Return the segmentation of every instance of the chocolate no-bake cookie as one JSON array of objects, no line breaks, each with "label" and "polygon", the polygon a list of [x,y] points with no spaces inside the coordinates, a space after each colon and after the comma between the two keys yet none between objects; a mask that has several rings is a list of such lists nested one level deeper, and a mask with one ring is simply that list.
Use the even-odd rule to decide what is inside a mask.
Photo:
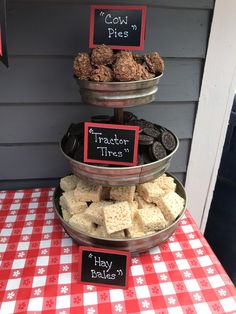
[{"label": "chocolate no-bake cookie", "polygon": [[106,45],[99,45],[93,49],[91,53],[91,64],[96,65],[94,66],[107,65],[112,64],[113,60],[113,49]]},{"label": "chocolate no-bake cookie", "polygon": [[90,76],[90,74],[93,68],[92,67],[88,53],[79,53],[75,58],[73,64],[73,69],[74,75],[80,79],[81,80],[88,80]]},{"label": "chocolate no-bake cookie", "polygon": [[98,66],[94,69],[91,72],[89,77],[91,81],[102,82],[109,82],[113,81],[113,72],[110,67],[103,65],[99,65],[101,66]]},{"label": "chocolate no-bake cookie", "polygon": [[117,52],[112,50],[112,48],[106,45],[99,45],[92,49],[90,54],[84,52],[78,54],[74,60],[73,67],[74,75],[80,80],[89,80],[99,82],[105,82],[118,81],[122,82],[131,81],[147,80],[153,78],[157,75],[160,75],[164,70],[164,61],[157,52],[152,52],[144,55],[134,54],[131,51],[121,50]]}]

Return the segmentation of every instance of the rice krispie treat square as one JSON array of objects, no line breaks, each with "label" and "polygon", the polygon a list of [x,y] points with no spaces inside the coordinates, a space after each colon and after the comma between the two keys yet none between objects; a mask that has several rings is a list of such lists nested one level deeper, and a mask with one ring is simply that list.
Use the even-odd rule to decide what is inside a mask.
[{"label": "rice krispie treat square", "polygon": [[65,221],[68,222],[72,215],[71,215],[69,211],[63,208],[62,209],[62,216]]},{"label": "rice krispie treat square", "polygon": [[105,226],[108,234],[110,234],[123,229],[126,229],[132,226],[132,214],[130,208],[129,203],[125,201],[121,202],[115,202],[117,203],[111,205],[105,206],[103,210]]},{"label": "rice krispie treat square", "polygon": [[98,202],[95,202],[90,204],[88,208],[86,210],[86,214],[92,222],[97,224],[100,225],[104,225],[104,220],[103,209],[105,206],[113,204],[113,202],[111,201],[102,201]]},{"label": "rice krispie treat square", "polygon": [[169,192],[160,198],[158,202],[157,201],[157,206],[159,207],[162,212],[164,216],[167,221],[173,222],[181,212],[183,210],[185,202],[184,199],[175,192],[171,191],[172,192]]},{"label": "rice krispie treat square", "polygon": [[59,202],[62,208],[67,209],[71,215],[76,214],[78,214],[84,212],[87,207],[88,207],[86,202],[84,202],[76,201],[76,200],[74,196],[74,191],[72,190],[70,191],[63,192],[62,196],[60,198]]},{"label": "rice krispie treat square", "polygon": [[155,204],[153,203],[146,202],[142,197],[137,194],[136,196],[135,194],[135,200],[136,200],[138,204],[138,208],[149,208],[155,206]]},{"label": "rice krispie treat square", "polygon": [[134,219],[135,216],[138,208],[138,202],[136,201],[132,201],[134,202],[129,202],[129,205],[131,212],[132,219]]},{"label": "rice krispie treat square", "polygon": [[77,177],[74,175],[71,175],[64,177],[60,179],[60,188],[64,191],[68,191],[73,190],[75,189],[78,182],[78,177]]},{"label": "rice krispie treat square", "polygon": [[124,230],[122,230],[109,234],[107,232],[105,226],[99,226],[99,224],[95,230],[94,229],[93,235],[94,235],[98,237],[111,238],[115,238],[119,239],[127,237],[125,235],[125,234]]},{"label": "rice krispie treat square", "polygon": [[127,186],[115,187],[111,187],[110,194],[110,199],[118,201],[125,201],[132,202],[134,199],[134,195],[136,187],[136,186],[132,185],[134,186]]},{"label": "rice krispie treat square", "polygon": [[159,197],[164,195],[165,193],[165,192],[161,187],[160,189],[159,185],[154,182],[145,182],[147,183],[139,184],[137,187],[138,194],[147,202],[151,203],[155,203],[155,201],[159,199]]},{"label": "rice krispie treat square", "polygon": [[84,202],[99,202],[101,199],[102,190],[102,186],[100,185],[93,184],[80,179],[79,180],[76,187],[74,191],[74,195],[76,200]]},{"label": "rice krispie treat square", "polygon": [[174,181],[174,178],[164,175],[161,176],[153,181],[154,183],[158,184],[158,186],[162,189],[167,192],[170,191],[175,191],[176,189],[176,185]]},{"label": "rice krispie treat square", "polygon": [[142,226],[145,233],[146,232],[157,230],[160,230],[166,227],[166,221],[160,209],[156,206],[155,207],[144,209],[146,208],[140,209],[138,209],[137,214],[137,218]]},{"label": "rice krispie treat square", "polygon": [[96,228],[96,225],[83,213],[79,214],[76,214],[72,216],[69,220],[69,224],[73,227],[79,230],[83,231],[87,233],[92,234]]},{"label": "rice krispie treat square", "polygon": [[141,237],[145,235],[144,228],[142,224],[138,218],[136,217],[133,218],[133,223],[131,227],[126,229],[126,232],[129,238]]}]

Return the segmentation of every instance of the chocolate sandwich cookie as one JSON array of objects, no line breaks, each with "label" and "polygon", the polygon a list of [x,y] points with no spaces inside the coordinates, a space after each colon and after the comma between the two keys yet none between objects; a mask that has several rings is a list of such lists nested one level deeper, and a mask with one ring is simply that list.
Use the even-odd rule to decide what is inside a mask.
[{"label": "chocolate sandwich cookie", "polygon": [[132,120],[124,123],[126,124],[124,125],[138,126],[139,128],[139,133],[142,133],[143,126],[139,125],[142,123],[139,123],[139,120]]},{"label": "chocolate sandwich cookie", "polygon": [[149,147],[149,149],[150,157],[155,161],[157,161],[161,159],[162,159],[167,156],[167,155],[166,151],[164,147],[160,142],[156,141]]},{"label": "chocolate sandwich cookie", "polygon": [[154,123],[151,122],[144,119],[139,119],[140,123],[144,129],[145,127],[149,128],[154,128]]},{"label": "chocolate sandwich cookie", "polygon": [[75,136],[79,138],[82,138],[84,134],[84,122],[81,122],[77,124],[72,123],[69,127],[67,133],[67,135],[71,135]]},{"label": "chocolate sandwich cookie", "polygon": [[170,152],[174,150],[176,146],[176,142],[175,138],[169,131],[165,130],[166,131],[162,132],[161,137],[161,142],[165,148],[166,150],[170,151]]},{"label": "chocolate sandwich cookie", "polygon": [[65,154],[66,154],[71,157],[73,157],[73,155],[77,147],[78,143],[78,138],[75,136],[71,134],[67,136],[66,136],[64,140],[63,138],[63,143],[62,148]]},{"label": "chocolate sandwich cookie", "polygon": [[108,115],[95,115],[97,116],[92,116],[91,118],[91,122],[98,123],[109,123],[111,121],[111,117]]},{"label": "chocolate sandwich cookie", "polygon": [[156,124],[153,125],[154,129],[155,129],[162,133],[162,132],[166,131],[166,129],[160,125]]},{"label": "chocolate sandwich cookie", "polygon": [[[151,158],[149,153],[147,152],[149,151],[145,152],[142,154],[143,158],[143,164],[148,164],[153,162],[153,158]],[[149,148],[152,146],[147,147]]]},{"label": "chocolate sandwich cookie", "polygon": [[138,144],[140,145],[149,146],[147,145],[152,145],[154,141],[154,138],[150,136],[144,134],[140,134],[139,137]]},{"label": "chocolate sandwich cookie", "polygon": [[157,137],[158,139],[161,133],[159,130],[151,127],[152,128],[145,127],[147,128],[143,128],[142,131],[143,134],[150,136],[157,139]]},{"label": "chocolate sandwich cookie", "polygon": [[135,126],[139,126],[142,127],[143,126],[141,122],[139,121],[141,120],[135,119],[133,120],[128,121],[124,124]]},{"label": "chocolate sandwich cookie", "polygon": [[132,120],[127,122],[126,124],[130,125],[139,126],[141,129],[146,128],[154,128],[154,124],[151,122],[147,121],[143,119],[135,119],[137,120]]},{"label": "chocolate sandwich cookie", "polygon": [[143,165],[144,163],[144,161],[143,154],[139,153],[138,152],[137,165]]},{"label": "chocolate sandwich cookie", "polygon": [[78,144],[74,153],[73,158],[78,161],[83,162],[84,160],[84,144],[85,143],[82,142],[78,143]]},{"label": "chocolate sandwich cookie", "polygon": [[137,116],[131,112],[127,111],[125,111],[123,112],[124,118],[124,122],[128,122],[133,120],[137,120]]}]

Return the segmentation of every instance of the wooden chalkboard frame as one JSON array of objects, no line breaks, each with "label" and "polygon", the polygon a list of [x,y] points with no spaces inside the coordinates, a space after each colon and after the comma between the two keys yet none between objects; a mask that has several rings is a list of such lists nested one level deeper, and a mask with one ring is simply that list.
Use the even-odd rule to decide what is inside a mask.
[{"label": "wooden chalkboard frame", "polygon": [[0,61],[2,61],[8,68],[8,59],[7,51],[6,32],[6,0],[0,0]]},{"label": "wooden chalkboard frame", "polygon": [[90,12],[90,26],[89,43],[89,47],[91,48],[95,48],[98,44],[94,44],[94,35],[95,15],[95,10],[101,9],[120,10],[139,10],[142,12],[141,25],[140,40],[140,44],[136,46],[112,45],[108,45],[113,49],[117,49],[117,50],[121,49],[130,50],[144,50],[144,45],[146,26],[146,6],[129,6],[109,5],[91,5]]},{"label": "wooden chalkboard frame", "polygon": [[[94,122],[85,122],[84,125],[84,162],[92,163],[107,164],[116,165],[135,166],[137,165],[138,149],[139,126],[122,125],[114,124],[92,123]],[[133,131],[134,133],[134,140],[133,155],[132,162],[121,161],[117,161],[106,159],[95,159],[89,158],[88,153],[88,145],[89,137],[88,133],[90,127],[107,129],[120,130]]]},{"label": "wooden chalkboard frame", "polygon": [[[79,267],[78,280],[80,283],[94,285],[102,286],[106,286],[112,288],[117,288],[117,287],[125,289],[128,287],[128,281],[131,262],[131,253],[128,251],[114,250],[102,248],[93,247],[85,246],[80,246],[79,249]],[[109,258],[113,255],[115,256],[113,257],[121,256],[125,258],[125,269],[122,270],[125,271],[124,276],[124,283],[120,284],[122,283],[116,284],[111,282],[109,283],[105,283],[102,281],[99,282],[99,278],[95,278],[98,280],[93,281],[95,280],[88,281],[90,280],[84,280],[83,278],[88,270],[89,270],[88,263],[83,263],[83,252],[87,252],[92,253],[94,252],[99,253],[106,254],[110,257]],[[113,260],[117,261],[117,258]],[[116,275],[119,275],[118,271]]]}]

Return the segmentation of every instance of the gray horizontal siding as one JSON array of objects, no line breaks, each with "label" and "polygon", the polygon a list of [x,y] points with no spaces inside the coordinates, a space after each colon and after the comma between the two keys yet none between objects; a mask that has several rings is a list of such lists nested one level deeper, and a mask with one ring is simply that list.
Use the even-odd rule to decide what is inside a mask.
[{"label": "gray horizontal siding", "polygon": [[[41,104],[27,104],[29,105],[10,104],[0,105],[1,128],[4,130],[0,134],[0,143],[4,144],[35,143],[58,142],[66,131],[70,123],[77,123],[84,120],[89,122],[91,116],[97,114],[113,114],[113,110],[84,105],[79,103],[71,104],[64,103],[58,104],[45,103]],[[188,102],[179,104],[173,103],[153,103],[149,105],[145,105],[145,111],[143,106],[132,108],[132,110],[138,117],[142,117],[150,121],[159,123],[171,129],[179,138],[186,139],[191,138],[195,112],[196,103],[192,102]],[[187,123],[180,123],[182,119]],[[178,110],[175,109],[178,105]]]},{"label": "gray horizontal siding", "polygon": [[[174,0],[137,0],[133,2],[135,3],[128,3],[131,5],[147,5],[151,7],[182,8],[187,9],[185,8],[206,9],[212,9],[214,4],[214,0]],[[68,2],[71,3],[77,3],[90,5],[91,4],[101,4],[118,5],[127,5],[127,0],[120,0],[116,1],[112,0],[102,0],[104,1],[98,0],[69,0],[71,1],[65,0],[31,0],[27,2],[35,3],[54,3],[58,4],[59,3],[64,4],[64,3],[68,4]],[[24,3],[27,1],[23,0],[9,0],[10,3]]]},{"label": "gray horizontal siding", "polygon": [[[79,88],[72,74],[72,58],[50,57],[13,57],[9,59],[10,66],[9,69],[5,68],[0,71],[1,92],[1,102],[5,103],[12,102],[22,103],[43,102],[80,102]],[[202,59],[179,59],[166,59],[165,75],[160,79],[159,90],[157,96],[157,101],[198,101],[203,63]]]},{"label": "gray horizontal siding", "polygon": [[[72,62],[75,55],[80,51],[88,51],[89,17],[89,5],[102,3],[97,0],[92,1],[80,0],[49,0],[45,1],[23,0],[10,1],[7,8],[8,44],[9,60],[10,68],[5,68],[0,62],[0,189],[14,189],[56,185],[60,177],[70,172],[68,165],[60,151],[58,143],[71,122],[89,121],[91,115],[105,113],[112,114],[114,110],[89,106],[82,104],[77,84],[72,75]],[[184,183],[187,166],[193,129],[197,108],[203,68],[205,59],[214,0],[137,0],[133,5],[147,5],[147,23],[146,28],[145,51],[159,51],[165,61],[166,66],[164,75],[160,81],[158,94],[155,103],[127,109],[146,119],[162,125],[173,131],[178,137],[180,141],[179,149],[173,157],[169,171]],[[127,1],[121,0],[112,3],[127,5]],[[112,4],[111,1],[103,0],[102,4]]]},{"label": "gray horizontal siding", "polygon": [[[44,55],[75,55],[80,51],[88,51],[89,27],[89,12],[90,7],[79,2],[76,4],[68,4],[52,3],[45,5],[45,3],[35,3],[33,2],[26,5],[19,3],[10,4],[8,12],[8,27],[9,49],[10,55],[35,55],[39,56]],[[210,12],[207,10],[201,10],[189,9],[185,11],[173,8],[164,8],[157,6],[147,11],[147,16],[145,46],[146,51],[152,50],[155,42],[155,49],[159,51],[164,57],[199,58],[203,58],[206,52]],[[22,40],[27,33],[27,40]],[[191,31],[188,30],[191,23]],[[81,25],[84,29],[81,33]]]},{"label": "gray horizontal siding", "polygon": [[14,190],[31,188],[38,187],[36,188],[45,187],[54,187],[58,185],[59,183],[60,178],[59,177],[57,178],[50,178],[40,179],[42,178],[32,179],[19,180],[13,179],[15,180],[7,180],[1,181],[0,179],[0,190]]}]

